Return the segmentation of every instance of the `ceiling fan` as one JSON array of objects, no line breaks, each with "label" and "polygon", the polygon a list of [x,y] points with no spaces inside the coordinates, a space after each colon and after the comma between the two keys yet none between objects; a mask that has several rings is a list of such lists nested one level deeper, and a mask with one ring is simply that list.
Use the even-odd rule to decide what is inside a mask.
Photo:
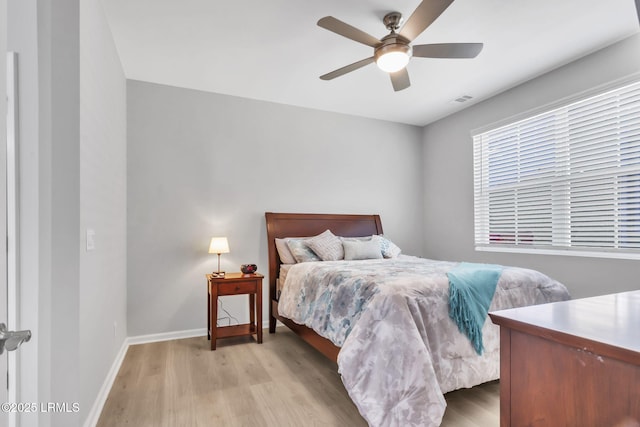
[{"label": "ceiling fan", "polygon": [[454,0],[423,0],[406,22],[400,31],[396,33],[400,26],[402,15],[398,12],[391,12],[384,16],[383,23],[391,33],[379,40],[363,31],[330,16],[319,19],[317,25],[342,36],[374,48],[374,55],[320,76],[321,80],[330,80],[356,70],[374,62],[384,71],[389,73],[394,90],[399,91],[410,87],[410,80],[406,67],[411,57],[436,58],[475,58],[483,48],[483,43],[451,43],[427,44],[411,46],[411,42],[439,17]]}]

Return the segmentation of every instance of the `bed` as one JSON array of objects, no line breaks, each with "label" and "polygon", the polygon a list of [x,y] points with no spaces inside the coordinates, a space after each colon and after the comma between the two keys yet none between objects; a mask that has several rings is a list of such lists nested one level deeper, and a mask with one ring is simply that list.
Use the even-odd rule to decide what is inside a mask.
[{"label": "bed", "polygon": [[[352,238],[383,234],[379,215],[346,215],[266,213],[266,221],[269,259],[269,332],[273,334],[278,319],[316,349],[338,364],[338,369],[346,389],[362,415],[371,426],[436,426],[440,424],[446,405],[443,394],[456,389],[473,386],[499,378],[499,329],[488,320],[482,327],[483,350],[481,355],[449,317],[447,273],[459,263],[429,260],[402,255],[392,259],[378,259],[355,261],[304,262],[288,266],[285,283],[278,283],[283,265],[276,247],[276,239],[317,236],[329,229],[334,235]],[[491,310],[569,299],[568,292],[563,285],[536,271],[504,266],[491,303]],[[346,289],[356,295],[344,297]]]}]

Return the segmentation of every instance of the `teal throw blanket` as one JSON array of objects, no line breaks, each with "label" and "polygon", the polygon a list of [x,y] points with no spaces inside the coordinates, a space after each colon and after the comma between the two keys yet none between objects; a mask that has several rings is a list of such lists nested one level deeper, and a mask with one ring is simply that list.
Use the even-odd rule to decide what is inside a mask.
[{"label": "teal throw blanket", "polygon": [[450,285],[449,306],[449,315],[456,323],[460,331],[468,337],[478,354],[482,354],[484,348],[482,340],[482,328],[487,316],[488,312],[497,284],[502,272],[502,266],[488,264],[460,263],[447,273]]}]

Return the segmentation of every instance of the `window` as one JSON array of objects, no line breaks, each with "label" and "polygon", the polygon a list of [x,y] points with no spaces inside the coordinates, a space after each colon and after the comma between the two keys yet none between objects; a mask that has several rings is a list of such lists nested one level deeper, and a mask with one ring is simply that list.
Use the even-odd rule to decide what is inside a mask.
[{"label": "window", "polygon": [[475,242],[477,249],[525,251],[548,250],[612,252],[611,257],[621,253],[640,256],[640,82],[632,84],[495,129],[474,136]]}]

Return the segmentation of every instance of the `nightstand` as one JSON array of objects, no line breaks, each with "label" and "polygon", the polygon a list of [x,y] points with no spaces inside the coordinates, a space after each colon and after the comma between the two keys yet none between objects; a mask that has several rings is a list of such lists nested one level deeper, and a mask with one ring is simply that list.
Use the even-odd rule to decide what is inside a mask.
[{"label": "nightstand", "polygon": [[[216,339],[256,334],[257,343],[262,343],[262,280],[264,276],[259,274],[227,273],[225,277],[220,278],[211,276],[211,274],[207,274],[208,292],[208,337],[211,342],[211,350],[216,350]],[[239,325],[225,326],[217,326],[218,312],[218,297],[232,295],[242,295],[244,294],[249,295],[249,323]]]}]

